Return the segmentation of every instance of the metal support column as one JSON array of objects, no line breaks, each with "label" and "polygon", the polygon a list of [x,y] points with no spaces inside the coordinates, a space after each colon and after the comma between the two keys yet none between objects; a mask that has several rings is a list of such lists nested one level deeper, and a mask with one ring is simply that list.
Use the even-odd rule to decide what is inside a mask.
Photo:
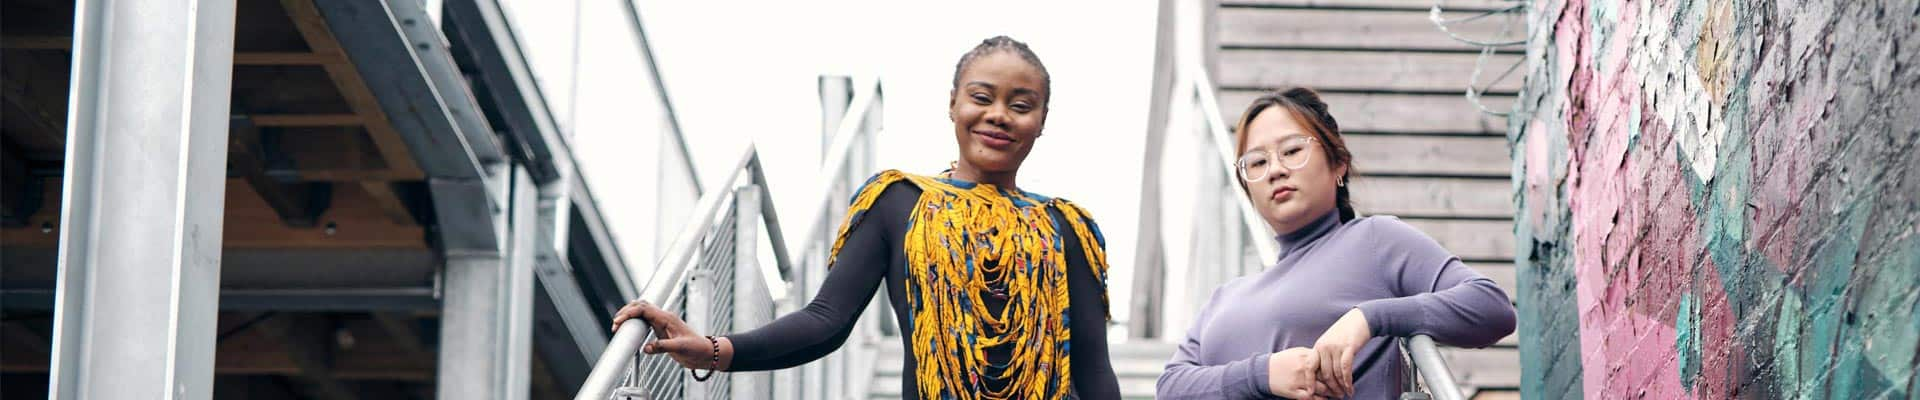
[{"label": "metal support column", "polygon": [[80,0],[76,5],[67,144],[49,390],[52,399],[115,398],[206,399],[211,398],[218,300],[235,10],[234,0],[172,0],[126,1]]},{"label": "metal support column", "polygon": [[[735,331],[743,331],[760,327],[770,323],[774,317],[774,299],[770,297],[758,257],[759,232],[762,219],[761,208],[763,193],[759,185],[747,185],[736,190],[735,199],[736,225],[734,246],[735,278],[733,282],[734,302],[733,327]],[[772,399],[774,372],[735,372],[731,376],[732,396],[738,399]]]},{"label": "metal support column", "polygon": [[487,186],[503,189],[506,208],[493,210],[494,226],[504,227],[506,231],[494,249],[446,249],[445,287],[437,383],[439,399],[527,399],[530,372],[532,292],[538,209],[537,187],[523,168],[512,167],[510,174],[505,171],[488,174],[505,183]]},{"label": "metal support column", "polygon": [[[853,97],[851,77],[842,76],[821,76],[819,80],[820,100],[822,112],[822,163],[829,157],[827,144],[832,142],[846,113],[850,112],[849,108]],[[837,399],[843,397],[833,391],[841,386],[829,382],[842,382],[843,367],[847,358],[844,351],[837,351],[817,362],[801,367],[801,386],[805,391],[801,399]],[[825,268],[807,268],[801,276],[802,295],[796,304],[804,304],[814,296],[824,280]],[[833,198],[848,198],[855,188],[852,183],[842,179],[829,188]],[[837,226],[825,226],[818,236],[827,243],[809,243],[805,246],[820,246],[824,249],[831,245]],[[828,219],[840,222],[842,216],[836,213]],[[805,260],[804,263],[815,263],[815,260]],[[818,262],[824,267],[824,259]],[[823,168],[832,168],[823,164]]]},{"label": "metal support column", "polygon": [[496,304],[505,319],[496,323],[505,346],[498,348],[499,360],[495,367],[503,378],[501,382],[503,395],[497,398],[525,400],[530,396],[534,293],[536,261],[540,251],[539,186],[525,167],[514,166],[510,194],[508,249],[501,294]]}]

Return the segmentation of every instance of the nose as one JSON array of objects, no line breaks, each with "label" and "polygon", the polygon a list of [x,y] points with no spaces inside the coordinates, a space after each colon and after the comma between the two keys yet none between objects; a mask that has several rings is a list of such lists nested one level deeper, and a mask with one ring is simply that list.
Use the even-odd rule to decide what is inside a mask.
[{"label": "nose", "polygon": [[1284,180],[1289,177],[1292,171],[1291,169],[1274,162],[1270,162],[1268,165],[1268,169],[1266,179],[1270,184],[1273,183]]},{"label": "nose", "polygon": [[986,122],[997,127],[1005,128],[1007,120],[1007,111],[1005,106],[996,106],[994,107],[989,107],[983,119]]}]

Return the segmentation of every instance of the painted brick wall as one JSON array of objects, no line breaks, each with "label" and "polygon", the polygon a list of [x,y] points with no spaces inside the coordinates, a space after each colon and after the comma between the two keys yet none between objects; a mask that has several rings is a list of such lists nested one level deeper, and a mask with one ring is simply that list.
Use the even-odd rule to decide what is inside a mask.
[{"label": "painted brick wall", "polygon": [[1920,165],[1920,0],[1738,1],[1725,0],[1595,1],[1537,0],[1530,4],[1526,83],[1508,133],[1514,154],[1523,393],[1528,398],[1911,398],[1919,394],[1920,333]]}]

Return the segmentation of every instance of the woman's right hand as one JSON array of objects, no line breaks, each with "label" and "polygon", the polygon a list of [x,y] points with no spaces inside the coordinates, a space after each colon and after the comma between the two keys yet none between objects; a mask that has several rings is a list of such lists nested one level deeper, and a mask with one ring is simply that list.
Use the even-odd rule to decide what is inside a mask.
[{"label": "woman's right hand", "polygon": [[1318,387],[1317,368],[1320,364],[1316,353],[1312,348],[1296,347],[1272,354],[1268,359],[1268,379],[1269,391],[1276,395],[1293,399],[1319,399],[1316,394],[1326,392]]},{"label": "woman's right hand", "polygon": [[732,357],[731,343],[725,338],[715,338],[711,341],[688,326],[679,316],[644,301],[636,300],[622,307],[615,315],[612,322],[614,332],[618,331],[622,323],[630,319],[638,318],[652,328],[655,340],[644,345],[641,351],[647,354],[666,354],[684,367],[696,369],[725,370]]}]

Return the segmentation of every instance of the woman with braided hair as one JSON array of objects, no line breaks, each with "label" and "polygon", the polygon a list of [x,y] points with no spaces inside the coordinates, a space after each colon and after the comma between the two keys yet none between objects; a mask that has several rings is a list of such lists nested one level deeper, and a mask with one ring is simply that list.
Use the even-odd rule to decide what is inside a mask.
[{"label": "woman with braided hair", "polygon": [[961,155],[948,171],[930,177],[888,170],[872,177],[855,195],[832,251],[830,270],[818,294],[806,307],[757,329],[723,336],[702,336],[675,315],[640,301],[625,306],[612,321],[616,329],[625,319],[640,318],[655,329],[657,340],[642,347],[647,354],[668,354],[688,369],[750,371],[789,368],[821,358],[840,347],[879,286],[884,283],[903,334],[904,360],[903,395],[924,399],[1119,398],[1118,384],[1108,356],[1105,242],[1089,213],[1069,201],[1022,190],[1015,182],[1018,169],[1042,133],[1050,94],[1050,77],[1041,61],[1024,43],[1003,36],[987,39],[964,55],[956,65],[949,111]]}]

